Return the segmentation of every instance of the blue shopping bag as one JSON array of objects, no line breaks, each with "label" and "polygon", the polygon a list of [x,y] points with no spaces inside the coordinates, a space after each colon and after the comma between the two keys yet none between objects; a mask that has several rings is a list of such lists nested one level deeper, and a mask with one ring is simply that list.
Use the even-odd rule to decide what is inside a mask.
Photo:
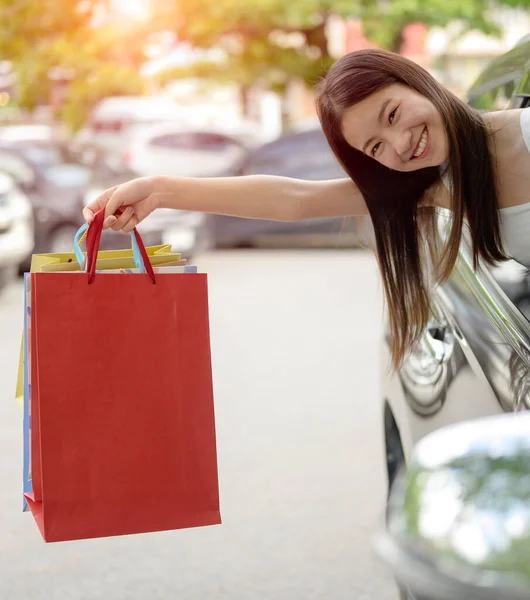
[{"label": "blue shopping bag", "polygon": [[[31,454],[30,442],[31,416],[30,412],[31,384],[30,378],[31,374],[31,354],[30,350],[31,330],[31,278],[29,273],[24,274],[24,317],[23,356],[24,388],[23,411],[23,493],[32,493],[31,468],[30,458]],[[29,507],[23,495],[23,512],[29,511]]]}]

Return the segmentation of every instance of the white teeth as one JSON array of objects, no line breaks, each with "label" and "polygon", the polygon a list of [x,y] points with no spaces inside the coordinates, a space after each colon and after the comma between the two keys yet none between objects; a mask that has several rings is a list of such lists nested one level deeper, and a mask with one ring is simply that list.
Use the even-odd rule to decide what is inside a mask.
[{"label": "white teeth", "polygon": [[416,152],[414,152],[413,157],[417,157],[421,155],[424,151],[427,144],[428,138],[428,136],[427,129],[425,128],[420,139],[419,145],[418,146]]}]

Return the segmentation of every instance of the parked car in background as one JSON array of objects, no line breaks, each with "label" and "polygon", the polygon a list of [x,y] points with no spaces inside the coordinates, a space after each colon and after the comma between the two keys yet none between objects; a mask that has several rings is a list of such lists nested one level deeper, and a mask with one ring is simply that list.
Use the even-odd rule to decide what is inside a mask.
[{"label": "parked car in background", "polygon": [[246,125],[235,125],[231,127],[215,126],[202,127],[197,125],[164,123],[148,127],[137,128],[132,135],[123,157],[131,168],[142,176],[162,175],[167,176],[198,177],[211,177],[220,176],[242,164],[248,153],[248,149],[259,144],[258,130]]},{"label": "parked car in background", "polygon": [[90,180],[90,172],[84,168],[65,167],[58,166],[52,171],[48,171],[45,165],[40,164],[35,156],[28,155],[24,149],[0,145],[0,169],[10,174],[29,198],[33,207],[35,226],[35,247],[30,249],[23,266],[24,270],[28,268],[31,252],[57,252],[66,250],[68,241],[71,250],[73,235],[79,222],[79,211],[83,204],[84,195]]},{"label": "parked car in background", "polygon": [[[35,228],[35,244],[28,254],[21,268],[29,269],[31,253],[46,252],[60,252],[72,250],[74,234],[82,223],[82,208],[97,191],[124,180],[118,173],[111,177],[107,172],[101,177],[89,167],[78,162],[70,155],[65,147],[55,142],[22,141],[15,144],[0,144],[0,169],[11,175],[30,200],[33,208]],[[117,234],[106,235],[104,245],[109,248],[122,245]]]},{"label": "parked car in background", "polygon": [[[24,140],[13,144],[0,144],[0,169],[10,174],[28,197],[33,207],[35,228],[35,241],[20,269],[29,270],[31,253],[63,252],[72,250],[75,233],[82,224],[82,208],[98,195],[110,187],[134,178],[138,175],[100,149],[85,146],[71,150],[67,145],[45,141]],[[164,220],[158,216],[141,224],[139,229],[146,245],[156,245],[164,242],[166,230],[173,229],[183,220],[177,212],[169,211]],[[102,238],[101,249],[114,249],[126,247],[129,243],[128,238],[119,232],[107,231]],[[183,252],[189,257],[195,252],[195,247],[189,247]]]},{"label": "parked car in background", "polygon": [[[433,315],[417,347],[411,352],[397,372],[389,372],[388,333],[382,343],[382,407],[389,489],[393,484],[397,470],[408,461],[417,442],[432,431],[465,420],[530,408],[530,289],[528,269],[511,259],[495,268],[482,264],[474,271],[469,244],[463,240],[455,269],[448,281],[434,291]],[[506,54],[493,60],[469,91],[469,103],[479,110],[493,110],[505,108],[522,108],[530,106],[530,39]],[[441,225],[447,216],[442,209],[439,216]],[[404,589],[402,598],[412,598]]]},{"label": "parked car in background", "polygon": [[28,198],[16,184],[12,177],[0,170],[0,289],[5,286],[16,272],[31,250],[34,244],[33,223],[33,213],[31,204]]},{"label": "parked car in background", "polygon": [[[201,213],[164,209],[158,209],[138,225],[137,229],[141,234],[145,245],[170,244],[175,252],[180,252],[186,259],[191,260],[199,253],[211,248],[212,244],[205,227],[205,216]],[[77,142],[70,146],[81,163],[90,166],[97,174],[97,180],[83,199],[86,204],[106,190],[113,180],[120,183],[139,177],[141,174],[127,166],[122,157],[112,152],[105,151],[91,144],[84,144]],[[102,248],[111,243],[121,247],[129,242],[120,234],[116,234],[109,242],[108,236],[113,234],[109,231],[102,239]]]},{"label": "parked car in background", "polygon": [[[218,215],[207,215],[207,226],[217,248],[250,247],[352,247],[369,243],[371,228],[368,218],[326,218],[306,220],[297,222],[287,222],[247,219]],[[285,135],[250,152],[247,158],[240,166],[236,165],[227,175],[246,175],[261,174],[285,176],[309,180],[331,179],[347,177],[330,150],[322,130],[313,123]]]},{"label": "parked car in background", "polygon": [[183,115],[179,105],[168,97],[160,96],[116,96],[106,98],[99,102],[92,111],[86,125],[79,132],[76,137],[76,141],[80,143],[90,143],[121,155],[129,145],[131,133],[135,126],[153,124],[161,122],[182,121]]},{"label": "parked car in background", "polygon": [[55,127],[45,124],[14,124],[4,125],[0,126],[0,143],[16,143],[23,142],[27,140],[39,141],[40,142],[58,140],[62,137]]}]

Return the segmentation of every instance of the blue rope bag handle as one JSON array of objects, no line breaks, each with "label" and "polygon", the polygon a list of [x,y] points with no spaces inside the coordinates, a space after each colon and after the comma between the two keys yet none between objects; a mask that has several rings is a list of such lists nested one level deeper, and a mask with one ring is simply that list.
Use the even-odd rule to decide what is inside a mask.
[{"label": "blue rope bag handle", "polygon": [[[89,226],[86,222],[78,230],[74,237],[74,252],[80,269],[83,269],[86,273],[85,255],[80,246],[86,235]],[[133,259],[137,269],[142,273],[146,273],[146,271],[134,232],[130,232],[133,255]]]}]

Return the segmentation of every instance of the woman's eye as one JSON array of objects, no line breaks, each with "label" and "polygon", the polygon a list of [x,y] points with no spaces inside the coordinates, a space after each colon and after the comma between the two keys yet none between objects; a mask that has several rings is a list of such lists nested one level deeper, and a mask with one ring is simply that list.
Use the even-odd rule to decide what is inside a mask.
[{"label": "woman's eye", "polygon": [[375,156],[379,147],[380,147],[381,143],[379,141],[372,149],[372,156]]},{"label": "woman's eye", "polygon": [[396,107],[389,115],[389,123],[392,124],[393,120],[394,120],[397,109]]}]

